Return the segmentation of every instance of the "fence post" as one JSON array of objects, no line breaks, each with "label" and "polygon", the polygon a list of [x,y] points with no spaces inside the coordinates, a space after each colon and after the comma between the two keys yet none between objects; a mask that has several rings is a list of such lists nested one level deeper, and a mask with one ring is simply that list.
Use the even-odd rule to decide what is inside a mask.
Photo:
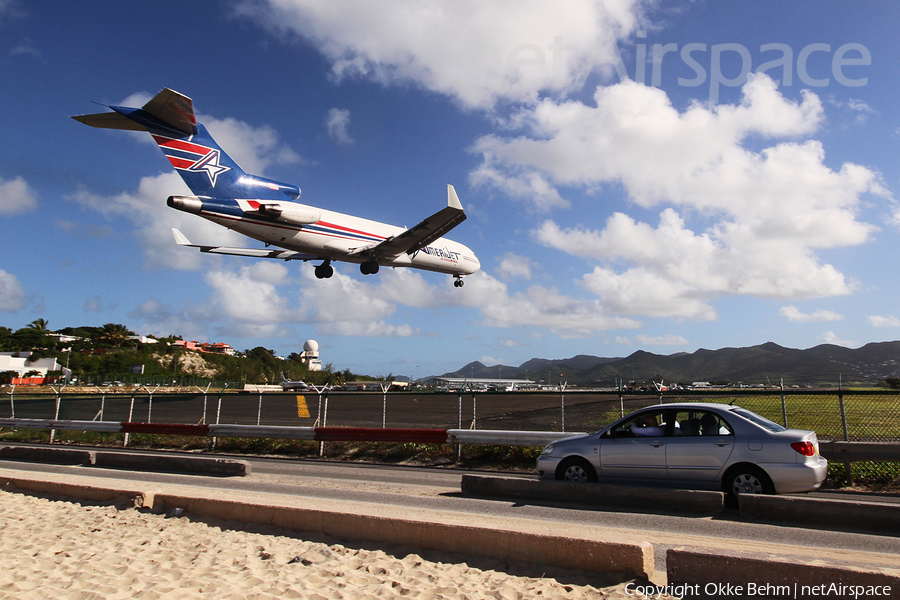
[{"label": "fence post", "polygon": [[567,382],[560,384],[561,400],[561,432],[566,432],[565,419],[565,395],[564,397]]},{"label": "fence post", "polygon": [[618,394],[620,405],[620,418],[624,416],[624,394],[623,396],[624,379],[619,378],[618,387]]},{"label": "fence post", "polygon": [[[842,381],[841,374],[839,374],[839,401],[842,423],[844,438],[845,442],[849,441],[849,436],[843,392],[842,387]],[[853,486],[852,462],[845,462],[845,471],[848,485]]]},{"label": "fence post", "polygon": [[152,422],[152,403],[153,393],[159,388],[159,384],[152,391],[146,385],[142,385],[147,390],[148,394],[148,417],[147,421],[148,423]]},{"label": "fence post", "polygon": [[[56,395],[54,420],[59,420],[59,412],[61,400],[60,396],[60,392],[65,386],[63,388],[57,389],[52,386],[50,386]],[[52,444],[54,443],[56,429],[51,429],[49,439],[49,443]]]},{"label": "fence post", "polygon": [[[458,389],[458,422],[457,429],[461,429],[462,423],[462,391]],[[455,460],[458,462],[461,458],[461,445],[454,442],[454,446]]]},{"label": "fence post", "polygon": [[203,395],[203,413],[199,424],[205,424],[207,419],[206,420],[207,412],[207,397],[208,391],[211,385],[211,382],[207,384],[205,391],[198,387],[200,386],[195,386]]},{"label": "fence post", "polygon": [[[223,387],[220,391],[218,396],[217,409],[216,419],[215,423],[216,425],[220,424],[220,418],[222,402],[222,398],[224,393],[227,388],[228,384],[226,382]],[[217,444],[217,437],[215,436],[211,438],[211,449],[214,450]]]},{"label": "fence post", "polygon": [[9,392],[8,392],[10,396],[11,418],[15,418],[14,402],[14,398],[15,384],[11,384],[11,388]]},{"label": "fence post", "polygon": [[784,385],[783,378],[781,378],[781,396],[783,419],[783,423],[784,427],[788,427],[787,415],[786,410],[786,399],[784,391]]},{"label": "fence post", "polygon": [[261,391],[258,394],[258,412],[256,425],[259,426],[261,422],[261,413],[262,401],[263,395]]},{"label": "fence post", "polygon": [[[328,390],[326,385],[319,393],[319,403],[322,408],[322,393],[324,390],[324,407],[322,410],[322,422],[321,426],[325,428],[327,421],[328,395]],[[325,442],[320,440],[319,445],[319,456],[323,458],[324,454]]]},{"label": "fence post", "polygon": [[[131,398],[130,403],[128,418],[128,423],[132,422],[135,397],[137,390],[133,390]],[[127,447],[130,439],[130,433],[126,432],[124,438],[123,447]]]},{"label": "fence post", "polygon": [[472,397],[473,407],[473,417],[472,422],[470,428],[471,429],[473,430],[477,428],[476,425],[476,417],[477,413],[476,408],[476,395],[473,391]]},{"label": "fence post", "polygon": [[382,382],[379,383],[383,393],[383,411],[382,428],[386,428],[386,418],[387,396],[387,391],[390,387],[390,382],[387,386]]},{"label": "fence post", "polygon": [[105,398],[106,394],[111,386],[107,386],[102,392],[101,399],[101,406],[98,415],[100,421],[103,421],[104,417],[105,405]]}]

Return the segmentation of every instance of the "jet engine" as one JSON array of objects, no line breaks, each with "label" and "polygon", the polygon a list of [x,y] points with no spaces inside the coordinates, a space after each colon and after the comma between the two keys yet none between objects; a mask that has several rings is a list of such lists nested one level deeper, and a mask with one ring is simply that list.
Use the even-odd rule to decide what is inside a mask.
[{"label": "jet engine", "polygon": [[300,225],[316,223],[320,220],[321,214],[319,210],[313,207],[298,204],[288,203],[260,203],[259,208],[259,213],[267,217],[272,218],[287,223]]}]

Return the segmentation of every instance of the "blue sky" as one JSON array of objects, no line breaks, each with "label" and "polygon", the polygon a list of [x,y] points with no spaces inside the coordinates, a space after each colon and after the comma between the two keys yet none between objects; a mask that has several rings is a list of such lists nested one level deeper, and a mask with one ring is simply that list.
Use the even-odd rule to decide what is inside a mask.
[{"label": "blue sky", "polygon": [[[851,347],[900,338],[900,284],[894,274],[900,242],[898,69],[900,6],[893,2],[823,2],[583,1],[325,2],[306,0],[159,1],[139,16],[129,3],[0,0],[0,64],[6,83],[0,91],[4,140],[0,154],[0,325],[17,328],[40,317],[52,328],[120,322],[140,333],[228,343],[240,350],[262,345],[285,355],[317,339],[323,361],[361,373],[421,376],[455,370],[471,360],[517,365],[532,357],[625,356],[639,349],[662,354],[773,342],[800,349],[827,342]],[[254,246],[254,242],[165,205],[166,197],[187,190],[147,135],[87,128],[67,116],[102,111],[93,102],[139,106],[165,86],[192,97],[200,120],[246,171],[301,186],[305,203],[410,227],[445,204],[445,183],[454,184],[470,218],[448,235],[477,252],[483,268],[459,290],[448,276],[397,269],[363,277],[355,265],[339,264],[331,280],[315,280],[311,264],[203,255],[175,245],[169,229],[179,227],[196,243]]]}]

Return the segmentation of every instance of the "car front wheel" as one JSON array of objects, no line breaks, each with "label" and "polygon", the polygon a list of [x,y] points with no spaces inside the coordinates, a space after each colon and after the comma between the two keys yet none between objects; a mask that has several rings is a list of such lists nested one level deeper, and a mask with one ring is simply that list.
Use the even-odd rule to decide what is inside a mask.
[{"label": "car front wheel", "polygon": [[556,470],[556,479],[565,481],[576,482],[598,482],[597,472],[592,465],[586,460],[582,458],[570,458],[563,461]]}]

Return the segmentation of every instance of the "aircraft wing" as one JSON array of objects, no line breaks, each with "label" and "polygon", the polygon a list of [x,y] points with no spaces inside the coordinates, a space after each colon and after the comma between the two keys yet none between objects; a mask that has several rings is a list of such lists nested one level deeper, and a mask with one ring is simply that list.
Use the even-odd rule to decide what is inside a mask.
[{"label": "aircraft wing", "polygon": [[201,252],[217,254],[254,257],[259,258],[271,258],[285,260],[315,260],[320,258],[319,256],[281,249],[232,248],[192,244],[185,235],[176,228],[171,228],[177,244],[182,246],[199,248]]},{"label": "aircraft wing", "polygon": [[403,253],[412,254],[429,244],[451,230],[467,218],[453,186],[448,184],[448,206],[423,220],[414,227],[374,245],[362,247],[352,250],[350,254],[371,254],[390,257],[399,255]]}]

